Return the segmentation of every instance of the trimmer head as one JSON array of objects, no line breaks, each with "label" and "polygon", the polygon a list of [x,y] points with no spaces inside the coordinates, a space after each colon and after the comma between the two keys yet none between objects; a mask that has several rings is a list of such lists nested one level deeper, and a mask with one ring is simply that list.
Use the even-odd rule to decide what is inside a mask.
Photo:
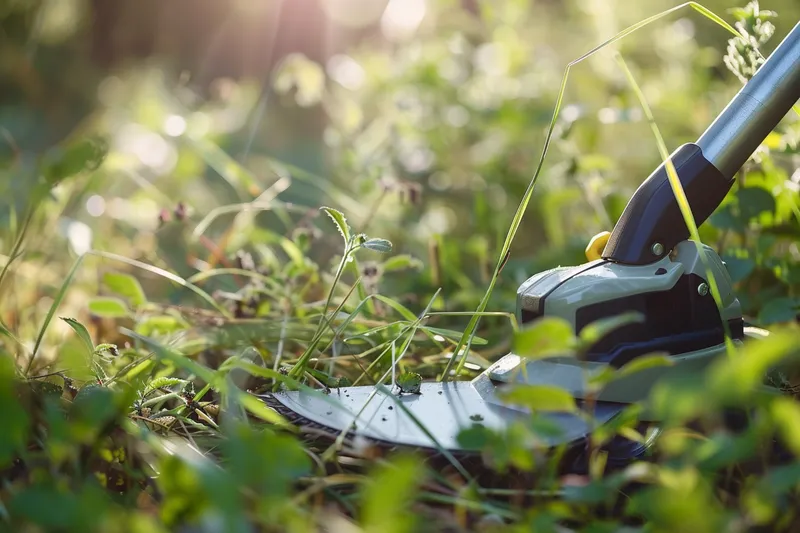
[{"label": "trimmer head", "polygon": [[[583,360],[570,357],[527,360],[510,353],[486,370],[493,379],[506,382],[523,380],[530,384],[550,384],[565,388],[577,398],[587,398],[587,376],[608,366],[619,368],[643,355],[658,353],[671,355],[675,364],[669,367],[656,367],[610,382],[596,399],[626,404],[644,400],[655,381],[667,375],[678,377],[681,373],[701,371],[710,360],[725,350],[726,328],[734,341],[741,341],[744,333],[740,304],[734,293],[730,276],[718,255],[707,246],[684,240],[663,258],[646,265],[626,265],[600,259],[575,267],[550,270],[531,277],[518,290],[517,317],[523,325],[544,316],[555,316],[567,320],[578,334],[590,324],[631,312],[637,312],[642,320],[633,321],[613,330],[589,347]],[[709,288],[710,273],[721,295],[719,309]],[[699,254],[702,249],[708,264],[708,273]]]},{"label": "trimmer head", "polygon": [[[587,399],[587,380],[592,372],[621,367],[648,353],[669,354],[674,365],[652,367],[609,383],[592,401],[593,424],[607,424],[628,405],[645,399],[657,381],[695,376],[726,349],[726,336],[739,346],[745,338],[745,326],[726,266],[712,249],[692,242],[664,163],[636,191],[612,232],[595,241],[587,252],[588,263],[579,266],[558,268],[534,275],[519,287],[516,306],[519,321],[524,325],[548,316],[560,317],[572,325],[576,334],[594,322],[636,310],[644,319],[625,324],[595,342],[581,359],[560,356],[532,360],[510,352],[470,382],[423,383],[418,394],[399,394],[397,390],[368,386],[339,388],[329,392],[285,391],[266,396],[264,401],[295,421],[307,423],[334,436],[343,433],[367,438],[375,443],[457,451],[465,449],[458,435],[475,424],[502,431],[515,421],[539,420],[537,427],[551,427],[554,431],[541,432],[537,446],[578,445],[584,442],[591,428],[584,418],[571,414],[538,413],[500,400],[502,389],[522,383],[557,386],[570,392],[579,403]],[[800,97],[800,24],[796,26],[696,143],[683,144],[670,157],[698,227],[714,212],[731,188],[735,174]],[[712,276],[720,298],[718,307],[710,288]],[[624,453],[640,454],[641,446]]]},{"label": "trimmer head", "polygon": [[532,416],[539,418],[539,427],[551,428],[550,432],[537,434],[537,446],[548,447],[582,442],[590,431],[590,421],[576,413],[534,413],[523,407],[501,401],[499,392],[520,383],[557,386],[570,392],[577,400],[587,400],[587,378],[608,365],[619,367],[639,356],[656,352],[672,354],[675,366],[655,367],[609,383],[592,407],[592,424],[604,424],[616,416],[629,404],[645,399],[654,382],[668,376],[675,379],[701,371],[715,356],[725,351],[723,320],[729,325],[737,342],[742,340],[743,330],[739,303],[732,291],[730,279],[721,261],[711,249],[704,247],[723,300],[722,314],[718,310],[706,284],[695,243],[684,241],[669,256],[646,266],[625,266],[601,259],[578,267],[553,269],[536,275],[522,284],[518,292],[517,312],[523,322],[531,322],[542,316],[557,316],[572,323],[577,333],[594,321],[634,309],[640,311],[645,320],[622,327],[592,346],[585,361],[568,356],[532,360],[509,353],[471,381],[422,383],[419,393],[403,394],[396,388],[379,390],[371,386],[343,387],[327,392],[282,391],[271,396],[271,404],[284,413],[288,411],[334,433],[350,432],[380,443],[457,451],[464,449],[458,434],[476,423],[500,432],[515,421],[530,421]]}]

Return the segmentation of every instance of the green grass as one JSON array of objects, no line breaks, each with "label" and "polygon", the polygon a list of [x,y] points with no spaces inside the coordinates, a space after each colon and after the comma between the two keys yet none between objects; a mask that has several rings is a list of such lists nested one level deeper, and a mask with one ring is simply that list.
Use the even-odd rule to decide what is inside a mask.
[{"label": "green grass", "polygon": [[[544,22],[512,2],[481,7],[482,29],[450,15],[449,7],[436,4],[441,26],[414,44],[399,44],[392,55],[369,47],[351,52],[365,65],[368,81],[359,93],[324,92],[325,102],[357,104],[374,129],[352,130],[349,117],[332,113],[331,128],[341,136],[328,177],[261,154],[249,161],[270,175],[237,163],[223,147],[237,142],[218,131],[171,144],[181,162],[167,180],[151,182],[158,199],[182,198],[196,209],[159,205],[170,213],[159,222],[138,216],[155,203],[148,189],[130,190],[113,180],[121,172],[149,174],[102,141],[74,141],[35,160],[39,183],[3,204],[8,222],[1,237],[5,258],[0,277],[0,421],[0,531],[381,531],[789,531],[797,520],[797,489],[800,484],[800,406],[796,403],[800,280],[796,189],[787,184],[797,168],[799,129],[792,117],[775,131],[711,220],[697,228],[668,157],[667,145],[686,135],[657,105],[685,111],[701,109],[700,97],[715,88],[717,105],[732,91],[730,75],[716,86],[696,64],[673,67],[693,80],[666,101],[656,89],[670,81],[646,66],[649,51],[624,43],[683,9],[733,33],[726,64],[754,60],[735,35],[750,31],[762,46],[770,39],[763,23],[775,17],[752,4],[733,13],[737,28],[703,6],[689,2],[643,18],[596,47],[567,64],[557,91],[546,86],[535,100],[508,95],[494,108],[482,108],[432,74],[442,49],[466,47],[450,24],[508,52],[512,79],[532,73],[558,78],[515,38],[526,24]],[[295,425],[257,397],[285,387],[322,395],[336,408],[338,387],[356,384],[386,394],[397,381],[416,374],[427,380],[470,379],[513,348],[532,358],[545,348],[575,353],[631,316],[600,323],[576,336],[556,318],[520,326],[514,314],[515,291],[522,279],[548,267],[580,261],[585,239],[617,216],[638,179],[595,182],[596,173],[617,175],[654,166],[667,160],[670,180],[694,242],[712,244],[726,261],[748,320],[771,330],[770,337],[732,349],[694,382],[657,385],[646,402],[630,406],[614,423],[598,428],[586,448],[586,469],[569,475],[564,468],[573,450],[541,448],[535,438],[549,426],[537,416],[498,433],[473,426],[459,437],[474,455],[366,447],[343,432],[326,435]],[[639,150],[658,149],[646,162],[609,164],[604,149],[622,158],[627,137],[648,134],[635,120],[618,122],[609,142],[595,122],[563,117],[574,83],[595,78],[600,107],[642,110],[651,135]],[[508,397],[537,411],[570,411],[592,422],[591,403],[579,405],[560,388],[519,386]],[[647,414],[662,420],[648,458],[620,468],[610,463],[604,447],[615,437],[648,439]],[[78,233],[57,233],[81,220],[80,209],[93,194],[123,198],[105,225],[91,220],[92,247],[81,251]],[[462,101],[470,124],[449,130],[445,118],[418,129],[426,113],[391,114],[389,103],[412,94],[452,119],[454,100]],[[413,143],[424,143],[440,163],[423,178],[395,164]],[[669,362],[654,355],[594,378],[598,390],[615,378]],[[485,162],[464,163],[467,151],[501,131],[508,140]],[[135,100],[100,117],[148,124],[150,107]],[[610,73],[572,71],[582,61],[609,62],[600,52],[613,43],[620,70]],[[465,167],[491,183],[477,193],[455,178]],[[9,189],[30,169],[12,158],[2,172]],[[322,191],[321,208],[283,199],[297,188],[309,197]],[[487,203],[494,179],[517,209]],[[302,79],[317,79],[314,63],[302,61],[287,69]],[[450,211],[459,221],[454,228],[431,231]],[[377,136],[382,121],[391,121],[396,140]],[[725,414],[746,410],[746,424],[736,427]],[[424,199],[415,197],[414,179],[428,183]],[[244,139],[248,154],[257,146],[255,128]],[[390,183],[378,179],[389,168],[402,177]],[[478,68],[463,85],[486,83]],[[543,148],[538,159],[527,154],[534,142]],[[585,214],[587,200],[603,212]],[[405,69],[384,68],[398,57]],[[690,54],[701,55],[688,38]],[[580,214],[558,218],[571,208]]]}]

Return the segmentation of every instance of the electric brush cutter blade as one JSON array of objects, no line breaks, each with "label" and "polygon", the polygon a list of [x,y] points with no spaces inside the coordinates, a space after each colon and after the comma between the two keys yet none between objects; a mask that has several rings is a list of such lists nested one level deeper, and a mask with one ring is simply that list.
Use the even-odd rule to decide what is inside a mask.
[{"label": "electric brush cutter blade", "polygon": [[[344,387],[325,393],[292,391],[280,392],[270,395],[270,403],[279,413],[313,423],[333,434],[344,432],[364,437],[374,442],[418,448],[441,449],[456,452],[464,451],[465,446],[459,440],[459,433],[475,425],[502,432],[515,422],[530,423],[533,415],[526,409],[501,402],[497,397],[498,386],[484,373],[471,381],[422,383],[419,393],[404,394],[370,386]],[[590,428],[586,420],[574,413],[543,413],[535,415],[539,422],[536,427],[550,427],[550,431],[536,433],[536,445],[545,448],[582,441],[588,435]],[[594,410],[594,424],[605,424],[626,406],[618,404],[600,403]]]}]

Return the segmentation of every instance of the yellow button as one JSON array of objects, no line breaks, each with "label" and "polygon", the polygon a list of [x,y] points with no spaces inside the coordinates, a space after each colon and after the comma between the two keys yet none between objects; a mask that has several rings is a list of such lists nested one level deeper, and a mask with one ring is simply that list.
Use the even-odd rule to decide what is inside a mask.
[{"label": "yellow button", "polygon": [[611,234],[609,231],[604,231],[594,236],[590,241],[585,250],[585,254],[588,261],[593,261],[601,258],[601,255]]}]

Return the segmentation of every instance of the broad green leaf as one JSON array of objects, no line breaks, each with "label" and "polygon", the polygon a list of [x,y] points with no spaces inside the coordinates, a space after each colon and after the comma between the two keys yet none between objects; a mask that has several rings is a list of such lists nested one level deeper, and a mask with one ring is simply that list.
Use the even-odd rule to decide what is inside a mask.
[{"label": "broad green leaf", "polygon": [[86,170],[96,170],[102,163],[107,153],[108,147],[104,140],[96,139],[82,139],[66,147],[58,147],[49,151],[42,160],[42,172],[48,184],[52,186],[67,178]]},{"label": "broad green leaf", "polygon": [[639,322],[644,322],[645,317],[641,312],[632,311],[594,321],[581,330],[579,335],[583,345],[588,347],[605,337],[613,331],[627,325]]},{"label": "broad green leaf", "polygon": [[146,303],[146,298],[143,290],[138,280],[129,274],[110,272],[103,275],[103,283],[113,292],[128,299],[135,308]]},{"label": "broad green leaf", "polygon": [[784,444],[791,452],[800,457],[800,406],[795,399],[783,397],[772,399],[770,407],[770,411],[776,428]]},{"label": "broad green leaf", "polygon": [[395,456],[391,461],[382,464],[370,476],[362,492],[363,507],[362,516],[362,525],[364,533],[410,533],[419,530],[416,523],[417,515],[409,508],[418,493],[418,488],[425,478],[425,463],[419,458],[409,455]]},{"label": "broad green leaf", "polygon": [[89,383],[80,389],[73,400],[70,409],[76,420],[85,423],[87,426],[93,422],[101,424],[113,418],[116,413],[116,397],[113,391],[107,387],[99,385],[93,383]]},{"label": "broad green leaf", "polygon": [[117,298],[105,297],[99,297],[91,300],[88,305],[89,311],[94,315],[105,318],[117,318],[128,317],[130,314],[129,310],[123,301]]},{"label": "broad green leaf", "polygon": [[718,229],[728,230],[740,233],[744,231],[745,226],[739,218],[734,214],[734,207],[731,203],[721,207],[709,217],[709,222]]},{"label": "broad green leaf", "polygon": [[371,238],[367,240],[361,245],[365,248],[382,253],[389,253],[392,249],[392,243],[386,239],[376,238]]},{"label": "broad green leaf", "polygon": [[225,441],[220,445],[226,458],[226,466],[238,483],[254,489],[263,499],[283,498],[288,497],[292,482],[310,473],[312,462],[303,449],[299,441],[289,435],[277,434],[268,429],[259,428],[240,422],[232,423],[228,429]]},{"label": "broad green leaf", "polygon": [[574,397],[564,389],[555,386],[543,385],[518,385],[497,394],[503,401],[527,407],[534,411],[574,412],[577,407]]},{"label": "broad green leaf", "polygon": [[760,187],[745,187],[740,189],[736,193],[738,204],[739,214],[742,219],[746,221],[753,219],[765,212],[774,213],[776,206],[776,200],[770,192]]},{"label": "broad green leaf", "polygon": [[745,279],[754,271],[756,263],[753,258],[749,256],[749,251],[742,249],[729,249],[721,257],[724,262],[733,283],[736,283]]},{"label": "broad green leaf", "polygon": [[14,393],[18,390],[18,381],[16,380],[14,362],[10,357],[2,356],[0,360],[0,403],[3,407],[0,411],[0,426],[2,430],[0,434],[0,469],[5,469],[16,454],[25,444],[31,423],[25,405],[19,401],[19,396]]},{"label": "broad green leaf", "polygon": [[605,365],[588,374],[587,379],[588,385],[596,390],[598,390],[618,377],[618,371],[609,365]]},{"label": "broad green leaf", "polygon": [[342,236],[346,244],[349,243],[351,238],[351,234],[349,226],[343,213],[335,209],[328,207],[319,208],[326,212],[336,225],[339,232]]},{"label": "broad green leaf", "polygon": [[783,497],[785,493],[797,488],[800,477],[800,463],[791,464],[775,467],[746,490],[741,497],[742,505],[746,510],[753,523],[759,525],[765,525],[772,520],[780,508],[777,501]]},{"label": "broad green leaf", "polygon": [[72,491],[64,489],[60,490],[42,483],[28,487],[13,496],[6,504],[17,520],[23,519],[32,523],[45,530],[51,528],[56,529],[60,528],[71,529],[81,523],[81,507],[76,494]]},{"label": "broad green leaf", "polygon": [[67,317],[59,317],[69,325],[86,346],[90,354],[94,352],[95,348],[91,336],[85,326],[75,319]]},{"label": "broad green leaf", "polygon": [[531,323],[531,325],[523,329],[514,336],[513,345],[513,350],[517,355],[528,358],[544,358],[559,355],[559,356],[572,355],[571,351],[575,346],[575,337],[571,323],[559,317],[544,317]]},{"label": "broad green leaf", "polygon": [[708,376],[708,386],[705,391],[714,394],[721,401],[727,400],[740,401],[762,384],[768,370],[783,363],[788,359],[796,357],[798,353],[796,333],[789,331],[773,331],[769,336],[756,342],[752,342],[747,344],[731,358],[725,357],[712,363]]},{"label": "broad green leaf", "polygon": [[652,355],[641,356],[634,359],[621,367],[616,373],[617,377],[626,377],[642,371],[653,368],[674,366],[675,362],[669,355],[662,355],[654,354]]},{"label": "broad green leaf", "polygon": [[763,325],[767,325],[794,321],[800,313],[800,302],[797,298],[785,297],[779,297],[771,300],[765,304],[758,314],[758,320]]},{"label": "broad green leaf", "polygon": [[87,443],[95,441],[98,435],[108,423],[126,415],[130,406],[136,397],[136,389],[124,387],[112,390],[111,388],[91,383],[89,383],[81,387],[69,408],[70,428],[71,434],[82,442]]},{"label": "broad green leaf", "polygon": [[409,255],[404,254],[391,257],[384,261],[382,265],[383,272],[390,272],[408,269],[413,269],[418,270],[423,267],[423,263],[419,260]]},{"label": "broad green leaf", "polygon": [[797,487],[800,482],[800,463],[793,463],[772,468],[769,472],[760,479],[758,484],[760,489],[775,494],[781,494],[789,491]]},{"label": "broad green leaf", "polygon": [[466,450],[482,450],[488,445],[492,437],[491,431],[484,426],[479,424],[475,424],[471,427],[460,431],[457,436],[457,441],[460,447]]}]

